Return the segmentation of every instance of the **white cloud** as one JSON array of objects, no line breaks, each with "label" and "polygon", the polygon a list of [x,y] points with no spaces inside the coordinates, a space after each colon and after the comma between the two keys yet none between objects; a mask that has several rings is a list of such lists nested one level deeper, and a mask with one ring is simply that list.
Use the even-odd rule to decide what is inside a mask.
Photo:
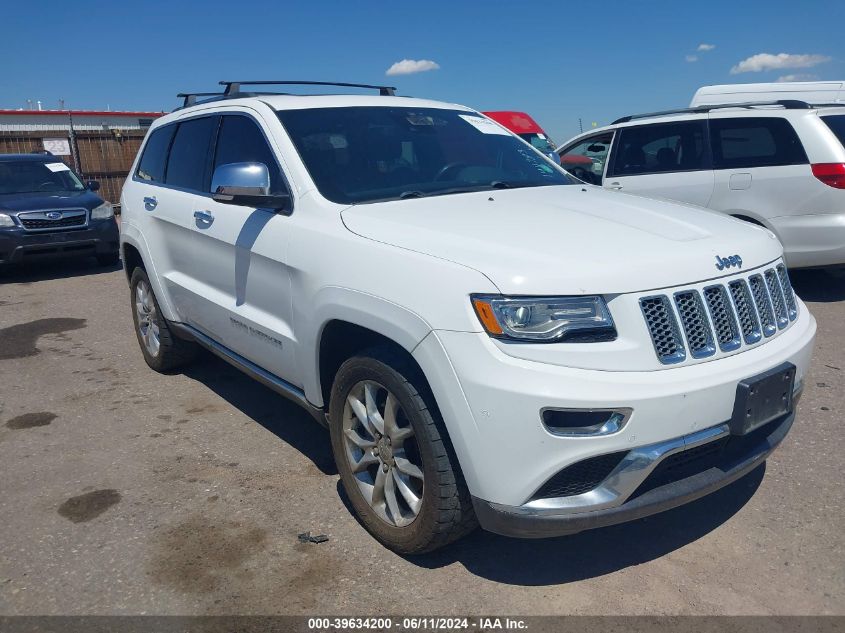
[{"label": "white cloud", "polygon": [[692,63],[697,62],[699,58],[695,55],[685,55],[685,60],[690,63]]},{"label": "white cloud", "polygon": [[389,76],[396,75],[403,75],[436,70],[440,68],[439,64],[430,60],[418,60],[404,59],[395,63],[384,73]]},{"label": "white cloud", "polygon": [[697,51],[701,52],[705,52],[710,51],[716,48],[716,46],[712,44],[702,43],[697,47]]},{"label": "white cloud", "polygon": [[791,74],[779,77],[776,81],[779,82],[788,82],[811,81],[817,80],[820,78],[816,75],[810,74]]},{"label": "white cloud", "polygon": [[809,68],[825,62],[832,61],[830,57],[817,54],[791,54],[781,53],[776,55],[765,53],[761,53],[747,58],[731,68],[730,74],[738,74],[746,72],[758,72],[772,70],[795,68]]}]

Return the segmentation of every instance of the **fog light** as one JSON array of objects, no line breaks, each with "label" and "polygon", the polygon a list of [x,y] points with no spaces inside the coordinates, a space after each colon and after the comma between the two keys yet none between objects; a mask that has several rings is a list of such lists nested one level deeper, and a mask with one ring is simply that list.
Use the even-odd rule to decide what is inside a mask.
[{"label": "fog light", "polygon": [[602,436],[612,434],[622,429],[630,417],[633,409],[627,408],[605,409],[566,409],[546,408],[541,411],[542,422],[549,432],[561,436]]}]

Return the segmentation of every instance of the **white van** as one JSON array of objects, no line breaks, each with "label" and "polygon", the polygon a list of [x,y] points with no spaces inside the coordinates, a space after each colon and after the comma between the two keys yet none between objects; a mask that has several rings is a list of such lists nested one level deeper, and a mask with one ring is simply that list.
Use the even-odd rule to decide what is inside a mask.
[{"label": "white van", "polygon": [[824,104],[845,103],[845,81],[818,81],[814,82],[791,82],[736,84],[705,86],[697,90],[689,106],[695,107],[707,105],[785,100],[798,100],[813,104]]}]

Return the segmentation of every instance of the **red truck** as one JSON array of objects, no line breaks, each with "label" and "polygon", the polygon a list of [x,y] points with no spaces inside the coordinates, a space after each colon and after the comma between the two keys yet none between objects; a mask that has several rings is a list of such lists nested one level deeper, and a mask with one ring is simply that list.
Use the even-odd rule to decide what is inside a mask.
[{"label": "red truck", "polygon": [[555,150],[555,145],[544,131],[534,119],[524,112],[510,111],[493,111],[482,113],[530,143],[534,147],[559,163],[560,159]]}]

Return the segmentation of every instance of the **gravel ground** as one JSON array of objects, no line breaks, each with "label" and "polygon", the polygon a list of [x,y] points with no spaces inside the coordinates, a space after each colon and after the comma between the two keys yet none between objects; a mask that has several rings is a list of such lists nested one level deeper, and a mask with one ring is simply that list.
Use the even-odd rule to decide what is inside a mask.
[{"label": "gravel ground", "polygon": [[[794,273],[795,290],[808,302],[819,323],[816,351],[796,424],[781,448],[760,468],[726,489],[685,507],[641,521],[552,540],[519,542],[479,531],[445,550],[420,558],[401,558],[377,544],[352,517],[339,490],[326,432],[293,405],[209,355],[184,373],[162,376],[146,368],[132,331],[127,285],[122,271],[78,263],[43,264],[0,279],[0,614],[408,614],[845,614],[845,506],[841,481],[845,400],[845,274],[826,272]],[[307,531],[331,537],[322,544],[300,544],[296,534]]]}]

